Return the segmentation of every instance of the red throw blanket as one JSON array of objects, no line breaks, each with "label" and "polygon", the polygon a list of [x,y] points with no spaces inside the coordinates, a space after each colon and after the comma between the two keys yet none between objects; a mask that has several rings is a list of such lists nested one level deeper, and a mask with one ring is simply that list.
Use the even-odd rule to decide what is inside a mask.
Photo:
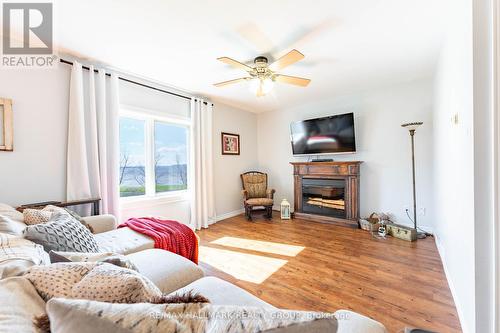
[{"label": "red throw blanket", "polygon": [[128,227],[133,230],[149,237],[153,239],[155,244],[155,248],[163,249],[180,255],[198,264],[198,240],[193,230],[189,227],[176,221],[166,220],[162,220],[151,217],[143,217],[141,218],[131,218],[118,226],[119,228],[124,227]]}]

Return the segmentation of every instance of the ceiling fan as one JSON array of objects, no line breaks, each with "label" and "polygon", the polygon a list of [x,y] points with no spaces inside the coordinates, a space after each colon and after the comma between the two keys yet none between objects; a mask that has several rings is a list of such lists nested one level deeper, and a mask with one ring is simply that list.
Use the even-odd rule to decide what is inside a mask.
[{"label": "ceiling fan", "polygon": [[258,97],[263,96],[272,90],[274,82],[280,82],[305,87],[310,83],[310,79],[279,74],[278,71],[303,59],[305,55],[294,49],[271,64],[268,64],[268,58],[263,56],[259,56],[254,59],[254,66],[252,67],[228,57],[221,57],[216,59],[234,67],[245,70],[250,76],[217,83],[213,86],[220,87],[244,81],[250,81],[253,89]]}]

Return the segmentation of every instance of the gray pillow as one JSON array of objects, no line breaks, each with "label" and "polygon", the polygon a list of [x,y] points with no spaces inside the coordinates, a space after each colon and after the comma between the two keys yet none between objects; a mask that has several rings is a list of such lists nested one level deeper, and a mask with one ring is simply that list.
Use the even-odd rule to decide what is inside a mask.
[{"label": "gray pillow", "polygon": [[46,252],[54,251],[77,252],[99,252],[99,248],[94,236],[87,228],[70,216],[66,214],[54,214],[47,223],[27,226],[23,233],[25,238],[43,246]]}]

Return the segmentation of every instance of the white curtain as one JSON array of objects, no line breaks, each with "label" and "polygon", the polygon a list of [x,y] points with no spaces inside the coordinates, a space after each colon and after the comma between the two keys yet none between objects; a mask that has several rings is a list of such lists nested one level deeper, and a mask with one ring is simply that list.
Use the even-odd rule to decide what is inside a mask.
[{"label": "white curtain", "polygon": [[192,144],[191,165],[191,214],[191,226],[196,229],[207,228],[210,223],[214,221],[215,217],[214,191],[213,182],[213,145],[212,126],[213,108],[211,103],[207,103],[201,99],[191,99],[191,106],[192,131],[191,140]]},{"label": "white curtain", "polygon": [[67,165],[67,200],[77,200],[97,197],[101,199],[101,213],[108,213],[119,217],[119,155],[118,78],[113,74],[107,79],[104,70],[99,70],[95,74],[93,66],[86,74],[89,80],[84,80],[84,74],[81,63],[74,62],[71,74],[68,128]]}]

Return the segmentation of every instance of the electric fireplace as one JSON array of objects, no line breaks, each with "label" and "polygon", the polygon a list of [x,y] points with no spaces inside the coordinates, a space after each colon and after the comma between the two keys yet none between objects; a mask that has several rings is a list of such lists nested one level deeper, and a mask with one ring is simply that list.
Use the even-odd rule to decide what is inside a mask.
[{"label": "electric fireplace", "polygon": [[359,171],[360,161],[329,162],[295,162],[291,163],[294,167],[294,217],[320,222],[332,223],[352,227],[358,227],[359,209]]}]

